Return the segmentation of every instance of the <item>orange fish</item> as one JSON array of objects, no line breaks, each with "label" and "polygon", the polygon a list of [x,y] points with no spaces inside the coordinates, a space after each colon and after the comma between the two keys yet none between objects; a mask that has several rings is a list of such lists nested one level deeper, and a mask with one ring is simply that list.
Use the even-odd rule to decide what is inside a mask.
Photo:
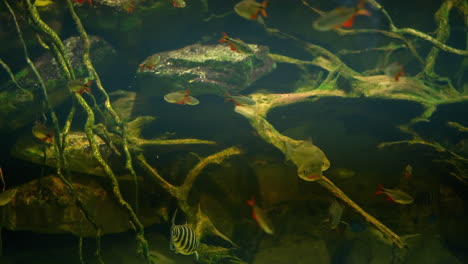
[{"label": "orange fish", "polygon": [[[74,0],[72,1],[76,2],[80,4],[82,4],[86,1],[84,0]],[[94,5],[92,3],[92,0],[88,0],[88,2],[90,5],[90,6]]]},{"label": "orange fish", "polygon": [[314,28],[319,31],[326,31],[342,27],[351,28],[355,19],[356,15],[364,15],[368,16],[370,15],[369,11],[363,8],[366,0],[360,0],[356,7],[339,7],[331,11],[324,14],[313,23]]},{"label": "orange fish", "polygon": [[75,93],[82,95],[83,92],[86,91],[89,93],[91,93],[91,89],[92,81],[87,81],[86,83],[86,80],[79,78],[81,79],[71,80],[68,82],[68,86],[69,90]]},{"label": "orange fish", "polygon": [[238,38],[236,39],[231,38],[224,32],[222,32],[223,37],[218,41],[222,43],[223,43],[227,42],[230,47],[232,51],[235,51],[239,53],[249,54],[253,54],[254,52],[255,51],[251,48],[250,48],[248,44]]},{"label": "orange fish", "polygon": [[254,0],[243,0],[235,5],[234,8],[235,12],[240,16],[250,20],[251,19],[256,20],[258,16],[260,12],[264,18],[268,17],[268,16],[266,12],[266,7],[268,3],[268,0],[266,0],[261,3],[259,3]]},{"label": "orange fish", "polygon": [[160,60],[160,56],[156,55],[153,55],[149,57],[141,64],[139,64],[139,72],[143,72],[145,68],[149,70],[153,70],[158,63],[159,65]]},{"label": "orange fish", "polygon": [[176,104],[191,105],[197,105],[199,104],[199,100],[189,95],[190,93],[190,89],[188,89],[184,92],[185,91],[179,91],[170,93],[164,96],[164,100],[167,102]]},{"label": "orange fish", "polygon": [[252,197],[252,199],[247,201],[247,202],[252,208],[252,215],[254,219],[264,231],[268,234],[272,235],[274,232],[272,225],[263,209],[259,207],[256,203],[255,197]]},{"label": "orange fish", "polygon": [[44,125],[39,123],[36,123],[32,128],[32,133],[34,137],[38,139],[42,142],[47,142],[52,143],[53,141],[54,132],[49,129]]},{"label": "orange fish", "polygon": [[387,66],[384,70],[385,75],[389,76],[390,78],[394,78],[395,81],[398,81],[401,76],[405,76],[404,69],[403,65],[400,64],[396,62],[393,62],[393,63]]}]

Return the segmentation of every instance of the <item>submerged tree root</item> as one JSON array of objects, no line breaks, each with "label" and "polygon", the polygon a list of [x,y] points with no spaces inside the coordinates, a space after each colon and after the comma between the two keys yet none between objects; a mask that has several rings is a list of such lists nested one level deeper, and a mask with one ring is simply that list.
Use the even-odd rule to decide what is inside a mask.
[{"label": "submerged tree root", "polygon": [[202,212],[199,205],[198,209],[190,206],[187,199],[190,192],[195,181],[205,167],[211,164],[219,164],[231,156],[240,154],[242,152],[236,147],[231,147],[201,159],[189,172],[181,186],[174,186],[166,180],[146,161],[145,157],[141,154],[137,157],[141,164],[153,177],[157,184],[161,186],[172,196],[177,199],[178,207],[189,217],[189,222],[194,223],[194,226],[197,233],[201,237],[207,234],[215,235],[220,237],[234,246],[238,247],[233,241],[219,231],[213,224],[207,215]]},{"label": "submerged tree root", "polygon": [[[257,101],[256,105],[247,107],[245,106],[236,106],[235,111],[247,118],[252,126],[264,140],[273,145],[286,154],[285,142],[291,144],[295,142],[295,140],[281,134],[264,118],[269,110],[274,107],[298,102],[306,100],[309,96],[330,96],[343,94],[338,91],[314,90],[315,91],[293,94],[273,94],[271,95],[255,94],[251,97]],[[323,186],[338,198],[361,214],[367,221],[373,225],[380,231],[387,236],[400,248],[404,248],[405,244],[400,237],[372,216],[367,213],[359,206],[354,202],[342,191],[327,178],[326,177],[322,177],[315,181]]]}]

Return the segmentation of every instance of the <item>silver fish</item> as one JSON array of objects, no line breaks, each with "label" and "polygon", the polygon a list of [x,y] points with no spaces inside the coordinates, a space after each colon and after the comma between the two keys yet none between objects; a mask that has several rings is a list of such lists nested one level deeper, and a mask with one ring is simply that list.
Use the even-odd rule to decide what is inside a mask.
[{"label": "silver fish", "polygon": [[285,142],[285,152],[286,160],[290,160],[298,167],[297,173],[299,177],[307,181],[314,181],[322,178],[322,172],[326,170],[331,166],[329,161],[321,149],[316,146],[309,140],[305,140],[294,146],[287,142]]},{"label": "silver fish", "polygon": [[341,222],[341,218],[343,213],[344,207],[340,202],[339,203],[335,197],[329,208],[329,220],[331,229],[336,229],[340,223]]},{"label": "silver fish", "polygon": [[172,218],[172,223],[170,231],[171,232],[170,239],[170,249],[178,253],[185,255],[190,255],[195,254],[197,261],[199,256],[196,250],[198,249],[200,243],[198,238],[194,230],[190,226],[186,224],[182,225],[175,225],[175,220],[177,208]]}]

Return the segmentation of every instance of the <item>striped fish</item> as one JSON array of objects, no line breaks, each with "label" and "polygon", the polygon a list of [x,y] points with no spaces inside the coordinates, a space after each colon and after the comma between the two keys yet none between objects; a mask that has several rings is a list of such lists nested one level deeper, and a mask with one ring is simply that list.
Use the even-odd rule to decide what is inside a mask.
[{"label": "striped fish", "polygon": [[194,231],[191,227],[186,224],[182,225],[175,225],[175,221],[177,210],[177,208],[172,218],[172,223],[170,231],[171,232],[170,239],[170,249],[178,253],[185,255],[190,255],[195,254],[197,261],[198,259],[198,255],[197,250],[199,246],[199,240]]}]

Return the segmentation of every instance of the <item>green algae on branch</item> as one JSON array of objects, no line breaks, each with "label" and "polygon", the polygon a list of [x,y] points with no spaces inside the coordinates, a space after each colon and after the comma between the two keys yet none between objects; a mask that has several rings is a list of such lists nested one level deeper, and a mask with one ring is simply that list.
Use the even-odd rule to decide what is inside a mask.
[{"label": "green algae on branch", "polygon": [[206,157],[202,158],[190,171],[181,186],[175,186],[162,177],[146,160],[143,154],[137,155],[141,165],[148,173],[152,175],[157,184],[164,188],[170,195],[177,199],[178,206],[188,217],[188,222],[195,226],[195,231],[200,239],[203,235],[211,235],[218,236],[236,247],[236,244],[216,228],[208,217],[201,210],[200,205],[198,208],[194,208],[189,204],[188,199],[190,192],[195,181],[205,167],[211,164],[220,164],[226,159],[232,156],[241,154],[241,150],[236,147],[231,147]]},{"label": "green algae on branch", "polygon": [[[270,108],[271,108],[275,105],[271,102],[265,104],[257,110],[255,109],[257,105],[246,107],[248,106],[236,106],[235,111],[247,118],[252,126],[265,141],[273,145],[283,152],[286,156],[287,151],[285,146],[288,144],[293,144],[298,142],[290,138],[279,133],[264,117]],[[328,190],[338,198],[354,209],[379,230],[386,235],[400,248],[404,248],[405,244],[398,235],[377,220],[366,212],[347,196],[336,186],[328,179],[323,176],[315,180],[318,183]],[[289,94],[293,100],[281,101],[285,104],[294,103],[304,99],[304,97],[294,97],[295,94]],[[302,164],[294,164],[299,167]]]}]

